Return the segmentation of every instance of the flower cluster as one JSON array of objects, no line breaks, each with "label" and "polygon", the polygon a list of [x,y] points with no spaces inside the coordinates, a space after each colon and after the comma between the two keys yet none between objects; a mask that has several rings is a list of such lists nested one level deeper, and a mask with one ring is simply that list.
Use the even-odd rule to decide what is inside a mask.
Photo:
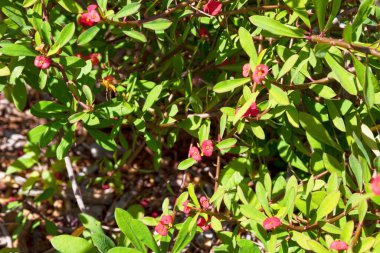
[{"label": "flower cluster", "polygon": [[[255,69],[252,74],[252,79],[255,83],[260,84],[266,77],[268,73],[268,66],[267,66],[263,64],[259,64]],[[251,69],[250,65],[251,64],[247,63],[243,65],[242,72],[243,77],[247,77],[250,75]]]},{"label": "flower cluster", "polygon": [[209,0],[204,6],[203,11],[208,14],[212,16],[214,16],[218,15],[222,8],[222,3],[218,1],[213,0]]},{"label": "flower cluster", "polygon": [[82,14],[79,19],[79,24],[83,25],[84,26],[92,26],[99,22],[101,19],[100,15],[99,14],[96,10],[97,9],[97,5],[96,4],[92,4],[87,7],[87,12]]},{"label": "flower cluster", "polygon": [[51,63],[51,59],[42,55],[38,55],[40,56],[36,56],[34,62],[34,66],[41,69],[48,69],[50,67]]},{"label": "flower cluster", "polygon": [[158,225],[156,225],[155,230],[156,232],[162,236],[166,236],[168,232],[168,228],[169,230],[172,226],[172,222],[173,224],[174,219],[172,215],[162,215],[162,216]]},{"label": "flower cluster", "polygon": [[[213,151],[214,149],[213,142],[210,140],[205,140],[202,142],[201,149],[203,155],[208,157],[212,156]],[[192,158],[198,162],[202,160],[201,154],[198,148],[194,146],[190,148],[188,156]]]}]

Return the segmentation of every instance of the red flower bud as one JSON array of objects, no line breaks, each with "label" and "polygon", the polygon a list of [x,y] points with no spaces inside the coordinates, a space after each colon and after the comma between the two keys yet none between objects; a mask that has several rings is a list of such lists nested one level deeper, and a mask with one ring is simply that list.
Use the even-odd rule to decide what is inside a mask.
[{"label": "red flower bud", "polygon": [[168,232],[166,227],[161,223],[160,223],[155,227],[155,231],[162,236],[166,236]]},{"label": "red flower bud", "polygon": [[265,230],[272,230],[280,226],[282,223],[280,219],[274,216],[275,217],[270,217],[266,218],[263,222],[263,226]]},{"label": "red flower bud", "polygon": [[340,251],[340,250],[344,250],[348,249],[348,244],[346,242],[339,240],[335,241],[330,244],[330,249]]},{"label": "red flower bud", "polygon": [[190,157],[197,161],[198,162],[202,160],[200,159],[202,159],[198,148],[194,146],[189,150],[189,157]]},{"label": "red flower bud", "polygon": [[213,144],[211,140],[204,140],[202,143],[201,147],[203,155],[208,156],[208,157],[212,156],[213,148]]},{"label": "red flower bud", "polygon": [[200,198],[200,203],[203,209],[208,209],[209,207],[209,202],[207,198],[208,197],[202,196]]},{"label": "red flower bud", "polygon": [[51,64],[51,60],[48,58],[42,55],[38,55],[40,56],[36,56],[34,62],[34,66],[41,69],[47,69],[49,68]]},{"label": "red flower bud", "polygon": [[376,176],[378,177],[373,178],[370,186],[371,189],[374,194],[380,196],[380,175]]},{"label": "red flower bud", "polygon": [[173,223],[173,216],[169,215],[163,215],[161,218],[160,223],[164,225],[167,225]]},{"label": "red flower bud", "polygon": [[252,75],[252,78],[255,83],[260,84],[265,78],[268,73],[268,67],[266,65],[262,64],[256,66],[256,68]]},{"label": "red flower bud", "polygon": [[207,36],[208,34],[208,30],[205,28],[203,27],[199,29],[199,36],[202,38]]},{"label": "red flower bud", "polygon": [[214,16],[215,16],[221,11],[222,7],[222,3],[218,1],[213,0],[209,0],[205,6],[204,5],[203,11],[208,14]]},{"label": "red flower bud", "polygon": [[201,217],[199,218],[198,218],[197,222],[197,226],[201,228],[204,232],[205,231],[209,230],[210,226],[211,225],[206,223],[208,222],[202,217]]}]

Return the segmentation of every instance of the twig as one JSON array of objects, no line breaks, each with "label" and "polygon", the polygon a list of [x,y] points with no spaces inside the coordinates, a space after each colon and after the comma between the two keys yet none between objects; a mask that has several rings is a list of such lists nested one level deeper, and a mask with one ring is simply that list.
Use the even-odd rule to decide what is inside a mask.
[{"label": "twig", "polygon": [[[218,189],[218,182],[220,173],[221,161],[221,153],[219,149],[217,153],[217,154],[216,171],[214,179],[215,180],[214,185],[214,194]],[[220,139],[220,134],[218,134],[218,142],[220,142],[221,138]],[[213,210],[214,212],[214,208],[213,206]]]},{"label": "twig", "polygon": [[326,38],[314,35],[312,36],[306,36],[305,38],[311,40],[309,41],[315,42],[321,44],[329,44],[333,46],[336,46],[350,50],[354,50],[365,54],[372,55],[376,57],[380,58],[380,52],[375,49],[365,46],[352,43],[348,43],[342,40],[331,38]]},{"label": "twig", "polygon": [[80,190],[76,181],[74,173],[70,159],[67,155],[64,159],[68,175],[71,182],[71,184],[76,201],[81,212],[85,212],[85,208],[86,209],[84,204]]}]

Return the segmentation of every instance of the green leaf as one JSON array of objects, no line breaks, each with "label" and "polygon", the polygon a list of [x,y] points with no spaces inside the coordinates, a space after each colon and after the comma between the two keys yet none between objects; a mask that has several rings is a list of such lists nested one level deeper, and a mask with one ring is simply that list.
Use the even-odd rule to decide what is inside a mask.
[{"label": "green leaf", "polygon": [[216,147],[220,150],[230,149],[233,146],[237,143],[237,140],[234,138],[229,138],[224,140],[223,140],[217,144],[216,143]]},{"label": "green leaf", "polygon": [[320,220],[330,213],[335,209],[339,202],[341,193],[339,191],[335,191],[330,193],[329,193],[323,200],[319,206],[318,210],[317,208],[316,219],[318,221]]},{"label": "green leaf", "polygon": [[0,53],[10,56],[33,56],[33,57],[38,55],[36,51],[33,50],[26,46],[19,44],[2,44],[0,49]]},{"label": "green leaf", "polygon": [[329,52],[327,52],[325,56],[325,59],[329,66],[331,68],[337,79],[342,86],[349,94],[353,95],[357,95],[357,91],[354,76],[343,67],[336,61],[335,60]]},{"label": "green leaf", "polygon": [[256,49],[254,45],[252,36],[251,35],[245,28],[241,27],[240,27],[238,32],[239,34],[239,40],[241,45],[243,49],[254,63],[257,65],[258,64],[257,59],[258,61],[258,57]]},{"label": "green leaf", "polygon": [[342,232],[340,235],[340,240],[348,242],[352,237],[353,233],[355,224],[353,220],[349,220],[343,227]]},{"label": "green leaf", "polygon": [[220,179],[220,184],[227,190],[231,189],[235,187],[241,183],[244,178],[245,170],[246,172],[247,162],[246,158],[236,158],[230,162],[225,166],[221,172]]},{"label": "green leaf", "polygon": [[188,191],[189,195],[192,200],[194,204],[197,208],[200,208],[200,204],[197,197],[195,193],[195,189],[193,184],[191,182],[188,186]]},{"label": "green leaf", "polygon": [[250,94],[249,98],[248,99],[240,109],[235,115],[233,121],[234,126],[237,123],[250,107],[251,106],[253,102],[255,102],[257,97],[259,93],[258,91],[255,92]]},{"label": "green leaf", "polygon": [[349,158],[349,161],[350,167],[355,177],[360,191],[362,191],[363,187],[363,170],[361,165],[358,159],[352,154],[351,154]]},{"label": "green leaf", "polygon": [[74,253],[72,252],[81,253],[96,253],[98,252],[94,246],[92,245],[86,240],[82,238],[69,235],[58,235],[60,236],[53,237],[50,242],[56,250],[62,253]]},{"label": "green leaf", "polygon": [[290,56],[285,62],[278,75],[276,78],[276,80],[280,79],[282,77],[291,70],[297,61],[299,57],[299,55],[297,54]]},{"label": "green leaf", "polygon": [[146,36],[142,33],[138,31],[134,30],[129,30],[131,31],[123,31],[123,33],[132,38],[138,41],[140,41],[144,43],[148,42],[147,41]]},{"label": "green leaf", "polygon": [[333,122],[334,126],[339,130],[343,132],[346,132],[346,129],[344,121],[334,103],[330,100],[325,100],[325,102],[327,106],[329,114],[330,117]]},{"label": "green leaf", "polygon": [[83,12],[83,10],[79,4],[74,0],[58,0],[57,3],[63,7],[63,8],[72,13],[79,13]]},{"label": "green leaf", "polygon": [[89,230],[93,233],[103,233],[102,227],[101,226],[101,222],[97,220],[93,217],[85,213],[81,213],[79,216],[79,218],[85,228]]},{"label": "green leaf", "polygon": [[87,100],[87,104],[90,105],[92,105],[94,101],[94,97],[91,90],[89,86],[85,85],[82,86],[83,93],[84,93]]},{"label": "green leaf", "polygon": [[9,67],[3,63],[0,63],[0,77],[12,75],[11,74]]},{"label": "green leaf", "polygon": [[307,243],[311,250],[316,253],[330,253],[330,251],[326,249],[326,248],[316,241],[314,240],[308,240]]},{"label": "green leaf", "polygon": [[216,232],[221,231],[223,229],[222,226],[222,225],[219,219],[214,216],[212,216],[211,219],[211,225],[212,229]]},{"label": "green leaf", "polygon": [[49,118],[53,117],[58,116],[63,113],[68,111],[70,109],[62,105],[56,103],[52,101],[39,101],[39,102],[32,106],[31,111],[32,114],[38,117],[43,118]]},{"label": "green leaf", "polygon": [[257,182],[256,185],[255,190],[257,198],[257,199],[266,213],[267,215],[271,215],[271,210],[270,212],[269,204],[265,188],[261,182]]},{"label": "green leaf", "polygon": [[[190,217],[186,219],[181,228],[175,241],[174,247],[173,248],[172,253],[178,253],[182,251],[192,240],[194,237],[196,233],[196,229],[197,227],[195,222],[192,222],[192,219],[196,219],[198,217],[196,216],[194,217]],[[191,223],[195,224],[191,226],[190,225]]]},{"label": "green leaf", "polygon": [[298,128],[299,128],[299,120],[298,111],[294,105],[288,105],[286,109],[286,113],[288,120],[293,127]]},{"label": "green leaf", "polygon": [[331,99],[337,96],[337,95],[333,89],[326,85],[318,84],[312,84],[310,87],[310,89],[314,91],[319,96],[326,99]]},{"label": "green leaf", "polygon": [[172,21],[166,19],[160,18],[159,18],[152,21],[145,23],[143,23],[143,27],[149,29],[156,31],[161,31],[166,29],[170,27],[172,23]]},{"label": "green leaf", "polygon": [[115,216],[117,224],[121,230],[127,237],[137,249],[143,252],[147,252],[145,247],[144,244],[146,245],[156,253],[160,252],[160,251],[151,233],[147,227],[140,221],[132,217],[127,211],[117,208],[115,212]]},{"label": "green leaf", "polygon": [[74,34],[75,30],[75,24],[73,23],[69,23],[63,28],[59,35],[57,40],[56,41],[50,49],[47,55],[50,56],[56,53],[70,41]]},{"label": "green leaf", "polygon": [[27,91],[25,85],[22,80],[17,79],[15,84],[12,89],[12,98],[14,103],[16,107],[19,111],[23,111],[26,105],[27,101]]},{"label": "green leaf", "polygon": [[269,93],[278,104],[283,105],[289,105],[289,99],[287,93],[281,89],[281,88],[273,84],[269,83],[265,83],[265,85],[267,88],[269,92]]},{"label": "green leaf", "polygon": [[101,29],[97,26],[93,26],[82,33],[80,35],[78,38],[78,46],[81,46],[86,44],[90,42],[97,34],[100,30]]},{"label": "green leaf", "polygon": [[11,174],[17,172],[19,172],[23,170],[30,169],[33,165],[37,163],[38,159],[36,156],[37,155],[33,152],[29,152],[18,158],[7,168],[6,174]]},{"label": "green leaf", "polygon": [[57,148],[56,152],[57,158],[58,160],[62,160],[67,154],[70,148],[74,141],[74,135],[75,125],[72,125],[70,129],[66,130],[65,131],[61,141]]},{"label": "green leaf", "polygon": [[25,8],[27,8],[33,5],[38,1],[36,0],[24,0],[23,4],[21,5]]},{"label": "green leaf", "polygon": [[178,170],[185,170],[197,163],[197,161],[195,159],[191,158],[187,158],[187,159],[182,161],[178,166]]},{"label": "green leaf", "polygon": [[142,253],[141,251],[131,248],[123,247],[116,247],[111,249],[106,253]]},{"label": "green leaf", "polygon": [[105,12],[107,8],[107,4],[108,0],[97,0],[98,5],[100,9],[104,12]]},{"label": "green leaf", "polygon": [[162,85],[157,85],[150,91],[147,97],[144,105],[142,109],[142,111],[145,111],[149,109],[154,103],[157,100],[161,93],[162,89]]},{"label": "green leaf", "polygon": [[335,148],[340,151],[342,151],[342,148],[332,139],[330,135],[321,123],[313,116],[309,114],[300,111],[299,115],[299,119],[303,128],[304,128],[307,133],[317,140],[323,143],[331,146]]},{"label": "green leaf", "polygon": [[282,23],[269,17],[263,16],[254,15],[249,18],[250,21],[256,26],[270,32],[271,33],[275,35],[287,37],[300,38],[304,38],[304,31],[301,29],[294,27],[282,24]]},{"label": "green leaf", "polygon": [[86,128],[89,133],[94,139],[96,143],[105,149],[109,151],[114,151],[117,149],[117,145],[115,141],[112,139],[106,134],[101,131],[87,127]]},{"label": "green leaf", "polygon": [[292,235],[291,239],[297,242],[299,246],[306,250],[311,250],[311,249],[307,242],[312,239],[310,237],[303,233],[301,233],[296,231],[292,231]]},{"label": "green leaf", "polygon": [[91,234],[91,238],[94,244],[98,249],[101,253],[106,253],[115,246],[115,243],[106,235],[102,232],[96,232]]},{"label": "green leaf", "polygon": [[319,28],[321,32],[324,31],[325,25],[325,16],[327,9],[328,0],[313,0],[313,1],[315,8],[318,20]]},{"label": "green leaf", "polygon": [[250,219],[254,220],[259,223],[261,223],[268,217],[262,212],[261,212],[253,206],[251,205],[241,205],[240,208],[240,210],[244,216]]},{"label": "green leaf", "polygon": [[327,22],[324,30],[326,31],[330,28],[333,21],[336,17],[337,14],[339,13],[341,4],[341,0],[334,0],[333,2],[332,0],[332,5],[330,14],[329,18]]},{"label": "green leaf", "polygon": [[231,91],[238,87],[239,87],[249,82],[250,82],[250,78],[240,78],[242,79],[225,80],[218,83],[213,87],[214,92],[219,93],[223,93]]},{"label": "green leaf", "polygon": [[141,6],[141,4],[137,2],[132,2],[134,3],[129,3],[125,6],[117,13],[115,14],[114,18],[117,19],[132,15],[138,12]]},{"label": "green leaf", "polygon": [[372,6],[374,5],[374,0],[363,0],[360,5],[353,22],[352,25],[352,30],[355,31],[356,31],[359,26],[367,19]]}]

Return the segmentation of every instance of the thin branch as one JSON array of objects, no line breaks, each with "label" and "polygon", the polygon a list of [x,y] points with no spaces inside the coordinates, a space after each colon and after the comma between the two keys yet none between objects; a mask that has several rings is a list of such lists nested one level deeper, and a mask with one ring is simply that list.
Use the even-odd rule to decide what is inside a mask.
[{"label": "thin branch", "polygon": [[338,39],[321,37],[319,36],[314,35],[312,36],[306,36],[305,38],[311,40],[309,41],[315,42],[321,44],[329,44],[333,46],[336,46],[350,50],[354,50],[365,54],[372,55],[376,57],[380,58],[380,51],[377,51],[376,49],[365,46],[352,43],[348,43],[342,40]]},{"label": "thin branch", "polygon": [[85,207],[80,190],[76,181],[70,158],[67,155],[64,159],[66,167],[67,172],[69,177],[75,198],[79,208],[82,211],[80,212],[85,212]]}]

